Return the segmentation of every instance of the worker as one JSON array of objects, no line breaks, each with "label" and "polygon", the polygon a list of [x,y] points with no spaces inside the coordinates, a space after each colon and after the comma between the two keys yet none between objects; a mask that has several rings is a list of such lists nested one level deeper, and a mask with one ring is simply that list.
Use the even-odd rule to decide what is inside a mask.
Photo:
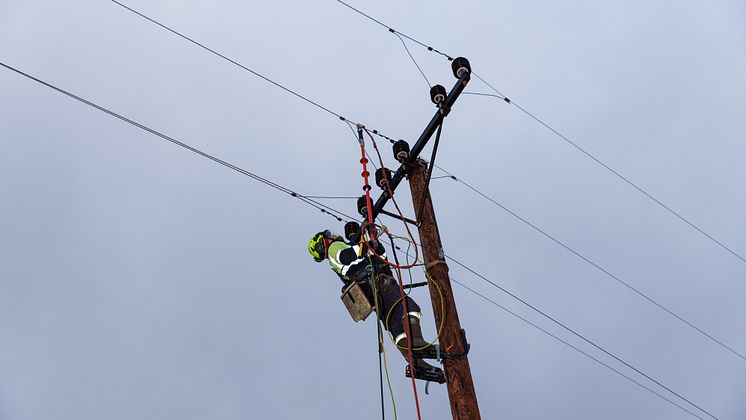
[{"label": "worker", "polygon": [[[359,244],[350,245],[340,236],[325,230],[313,236],[308,245],[308,250],[317,263],[328,259],[332,269],[344,283],[342,291],[354,281],[359,283],[371,301],[374,301],[370,282],[373,272],[375,274],[380,305],[378,318],[383,321],[384,326],[394,339],[398,349],[408,363],[408,341],[404,322],[409,322],[411,335],[411,349],[418,349],[430,346],[423,338],[420,325],[421,309],[413,299],[406,297],[406,307],[408,312],[405,317],[399,286],[393,276],[389,265],[380,259],[385,259],[385,250],[379,241],[373,240],[362,243],[362,253]],[[414,358],[415,378],[430,380],[443,383],[445,379],[442,369],[432,366],[420,358]]]}]

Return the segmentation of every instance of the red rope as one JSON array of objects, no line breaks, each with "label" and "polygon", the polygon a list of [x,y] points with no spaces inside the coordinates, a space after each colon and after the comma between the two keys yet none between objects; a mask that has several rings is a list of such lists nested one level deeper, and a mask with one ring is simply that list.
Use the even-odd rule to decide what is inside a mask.
[{"label": "red rope", "polygon": [[[397,203],[390,185],[390,179],[388,175],[388,172],[384,171],[385,185],[390,198],[394,205],[404,225],[408,235],[413,244],[416,244],[416,242],[402,212]],[[415,260],[411,265],[405,266],[400,266],[390,262],[378,255],[373,250],[373,253],[378,259],[392,267],[399,269],[409,269],[414,267],[418,264],[419,258],[419,248],[415,245]],[[365,127],[362,127],[368,135],[372,142],[382,169],[385,166],[382,159],[381,155],[374,137],[372,135]],[[369,207],[370,203],[368,203]]]},{"label": "red rope", "polygon": [[[404,324],[407,341],[408,359],[418,420],[421,420],[421,416],[416,384],[415,379],[415,371],[414,358],[412,352],[411,333],[411,329],[408,318],[409,316],[406,299],[406,295],[404,291],[401,273],[401,266],[389,262],[377,254],[374,249],[368,245],[368,249],[380,260],[396,268],[403,309]],[[363,171],[361,175],[364,179],[364,188],[366,196],[368,226],[378,227],[373,221],[372,208],[370,194],[370,186],[368,182],[367,159],[365,155],[364,143],[361,136],[360,142],[361,150],[361,162],[363,166]],[[387,174],[386,185],[390,196],[403,220],[405,219],[403,215],[393,198],[393,194],[390,188]],[[383,168],[383,163],[375,141],[366,128],[359,126],[367,132],[373,142],[376,152]],[[370,239],[375,239],[375,228],[373,232],[369,232]],[[405,225],[413,243],[414,240],[408,226]],[[361,238],[365,237],[365,229],[361,229]],[[417,264],[417,257],[414,264],[406,268],[410,268]]]}]

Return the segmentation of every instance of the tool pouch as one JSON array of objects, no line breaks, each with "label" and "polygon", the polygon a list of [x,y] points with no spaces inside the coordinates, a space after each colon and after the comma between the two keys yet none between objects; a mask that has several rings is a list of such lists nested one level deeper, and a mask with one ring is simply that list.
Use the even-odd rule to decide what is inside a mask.
[{"label": "tool pouch", "polygon": [[358,282],[354,281],[342,291],[341,299],[354,321],[357,322],[365,319],[374,311],[374,307],[369,298]]}]

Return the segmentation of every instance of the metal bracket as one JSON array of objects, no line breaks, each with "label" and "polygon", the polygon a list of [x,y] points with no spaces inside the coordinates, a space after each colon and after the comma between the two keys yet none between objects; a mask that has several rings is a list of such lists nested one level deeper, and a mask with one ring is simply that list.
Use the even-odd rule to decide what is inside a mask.
[{"label": "metal bracket", "polygon": [[396,214],[389,212],[385,210],[380,210],[379,214],[380,213],[399,220],[403,220],[407,223],[417,226],[417,222],[414,221],[408,218],[400,216]]},{"label": "metal bracket", "polygon": [[465,358],[468,356],[470,349],[470,344],[467,342],[465,329],[461,329],[461,337],[464,347],[464,351],[459,353],[453,353],[441,351],[440,345],[436,344],[433,345],[421,350],[412,350],[412,353],[415,358],[422,359],[434,359],[438,360],[447,359],[454,359]]}]

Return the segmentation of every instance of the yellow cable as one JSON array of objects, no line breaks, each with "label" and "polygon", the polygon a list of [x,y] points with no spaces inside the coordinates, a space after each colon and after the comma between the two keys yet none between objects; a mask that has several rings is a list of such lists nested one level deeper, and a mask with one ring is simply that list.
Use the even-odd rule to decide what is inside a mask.
[{"label": "yellow cable", "polygon": [[[425,274],[427,279],[435,285],[439,293],[441,305],[441,321],[438,330],[436,338],[423,347],[411,349],[417,351],[422,350],[428,347],[433,345],[439,338],[442,332],[444,326],[445,314],[445,303],[443,297],[442,291],[440,287],[436,281],[432,278],[425,269]],[[403,299],[399,298],[392,306],[388,312],[386,318],[385,323],[387,332],[389,329],[389,319],[391,314],[396,305]],[[400,349],[407,349],[407,347],[400,346],[395,342],[391,336],[391,341]]]}]

